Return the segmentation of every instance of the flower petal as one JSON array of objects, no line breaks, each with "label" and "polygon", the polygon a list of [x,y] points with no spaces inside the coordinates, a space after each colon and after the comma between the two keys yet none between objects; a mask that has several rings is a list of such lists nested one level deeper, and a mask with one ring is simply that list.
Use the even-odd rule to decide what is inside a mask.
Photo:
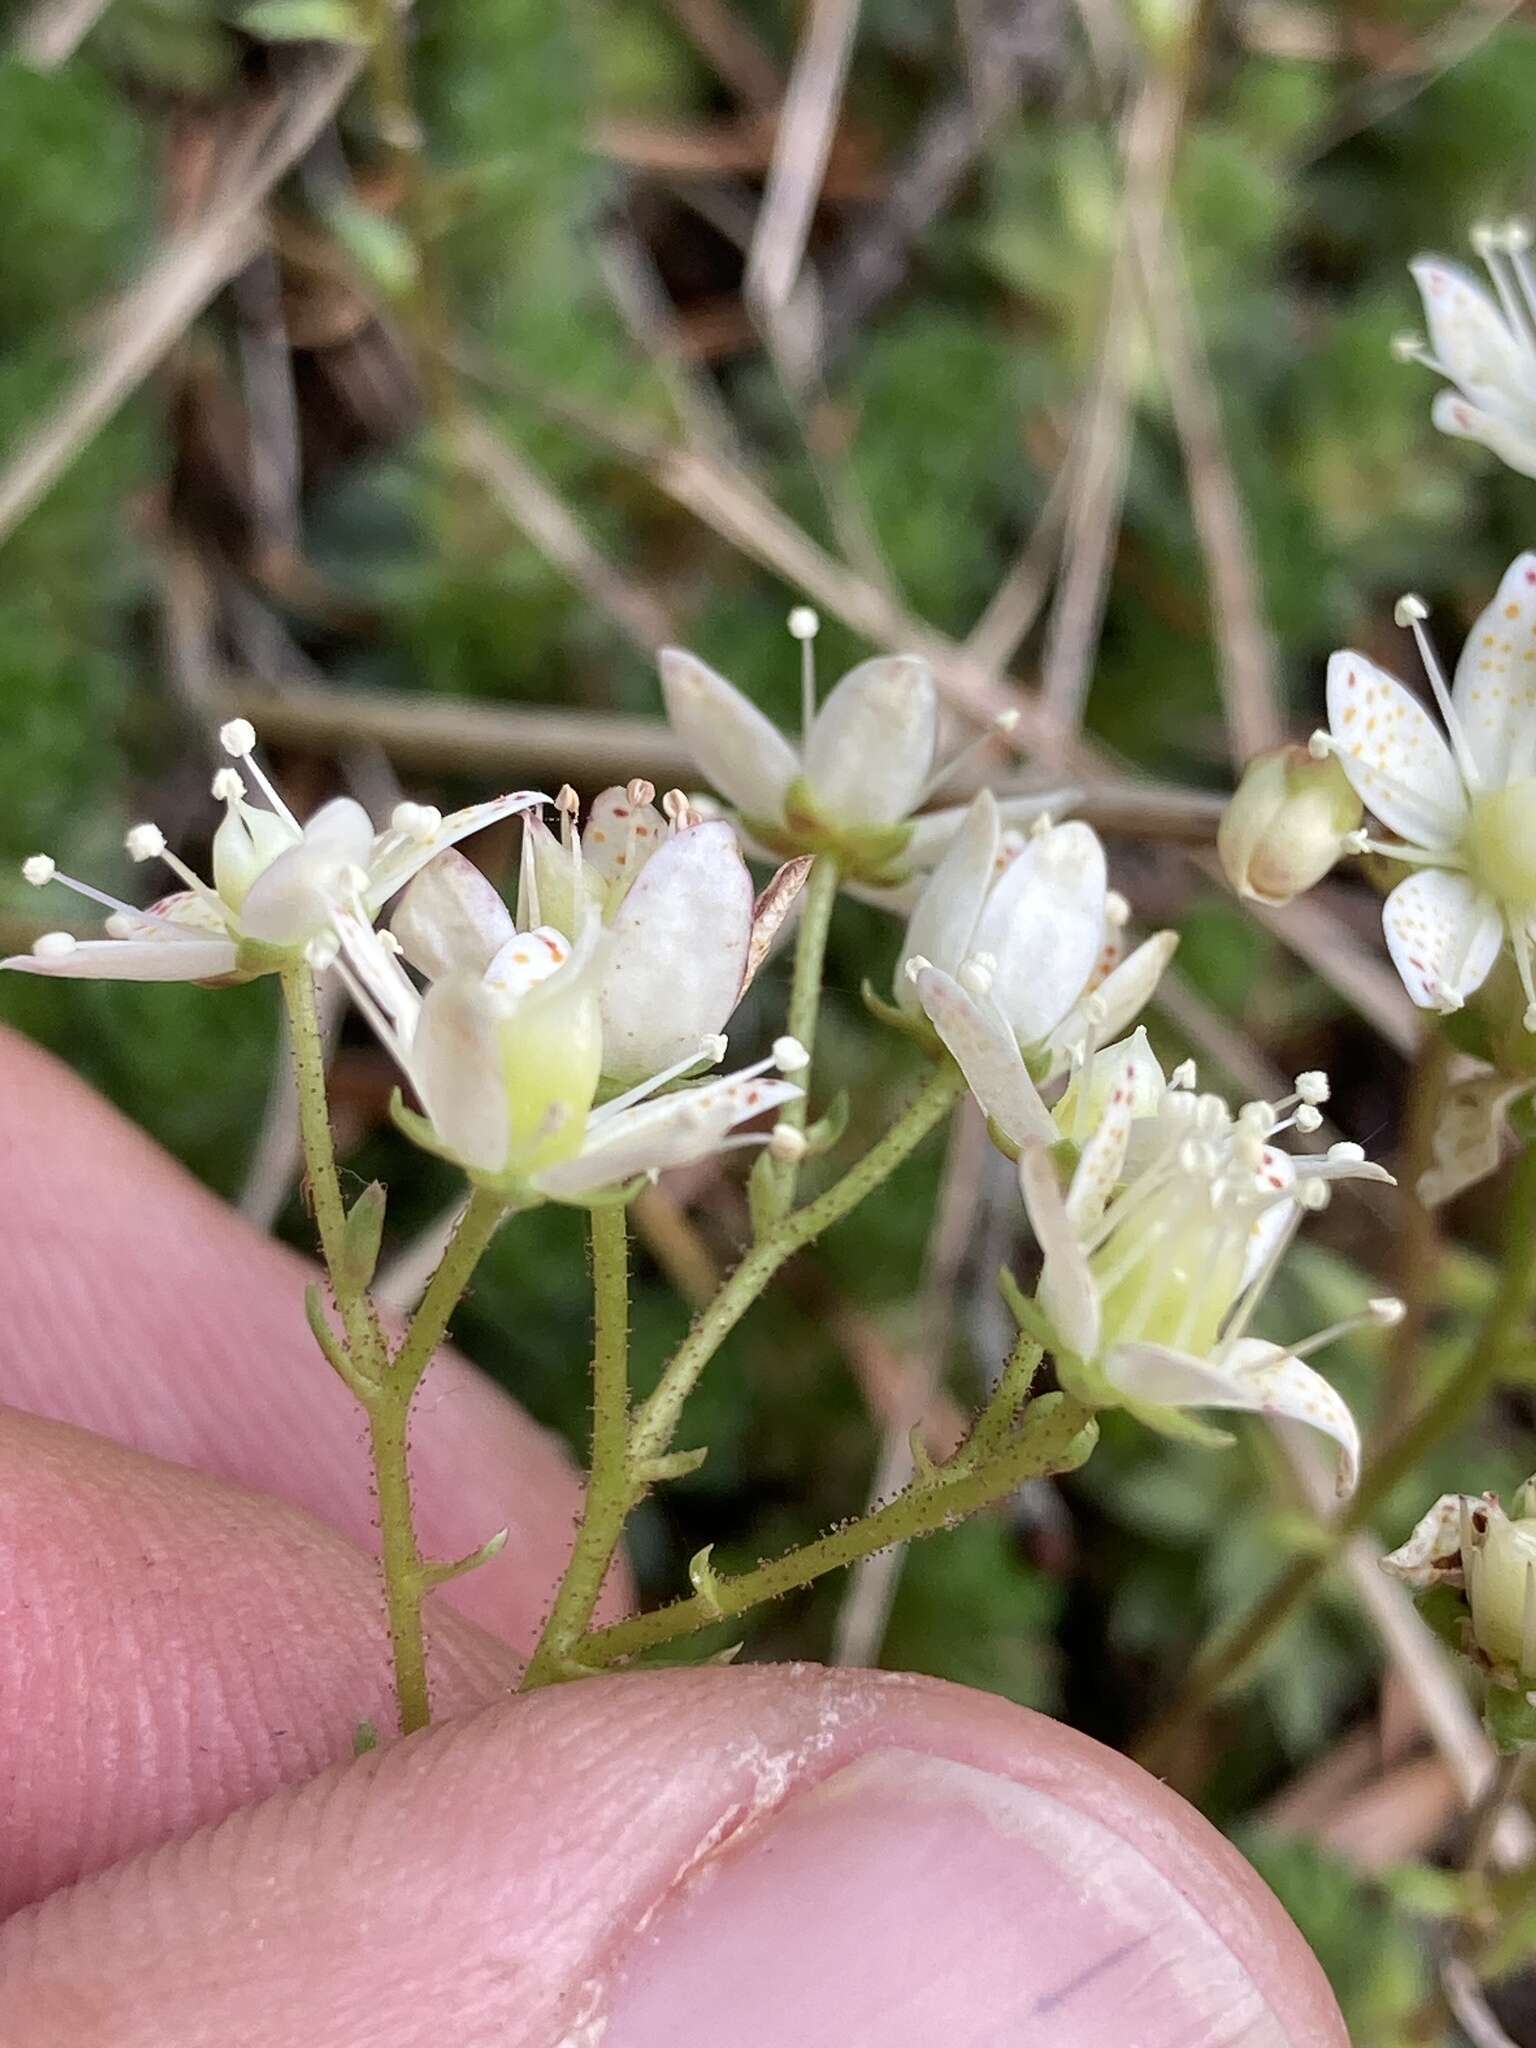
[{"label": "flower petal", "polygon": [[984,1008],[950,976],[930,966],[918,973],[917,990],[921,1006],[959,1067],[984,1113],[1015,1146],[1032,1141],[1053,1143],[1058,1133],[1028,1071],[1011,1032],[990,1006]]},{"label": "flower petal", "polygon": [[1416,1194],[1427,1207],[1439,1207],[1494,1172],[1499,1165],[1507,1126],[1507,1112],[1515,1099],[1533,1087],[1528,1078],[1512,1079],[1494,1070],[1484,1070],[1448,1087],[1436,1118],[1431,1144],[1432,1164],[1420,1177]]},{"label": "flower petal", "polygon": [[231,940],[190,938],[183,940],[167,936],[150,939],[114,939],[78,941],[70,951],[42,956],[31,953],[0,959],[0,969],[59,978],[114,979],[151,982],[218,980],[237,971],[237,948]]},{"label": "flower petal", "polygon": [[1358,1476],[1360,1449],[1359,1430],[1346,1404],[1326,1379],[1279,1347],[1256,1339],[1242,1339],[1220,1359],[1205,1359],[1165,1346],[1142,1342],[1115,1344],[1104,1363],[1105,1378],[1132,1401],[1153,1406],[1259,1412],[1309,1424],[1330,1437],[1339,1446],[1338,1484],[1341,1495],[1352,1491]]},{"label": "flower petal", "polygon": [[472,862],[451,848],[435,856],[409,884],[394,911],[389,925],[410,964],[432,981],[459,970],[482,973],[515,930],[513,920],[497,889]]},{"label": "flower petal", "polygon": [[1080,1141],[1085,1133],[1096,1127],[1113,1092],[1128,1075],[1132,1092],[1131,1120],[1154,1118],[1167,1090],[1165,1075],[1142,1026],[1128,1038],[1098,1050],[1085,1070],[1079,1067],[1060,1100],[1053,1105],[1052,1115],[1058,1131],[1065,1137]]},{"label": "flower petal", "polygon": [[366,900],[373,914],[443,850],[507,817],[550,803],[550,797],[538,790],[517,790],[446,815],[429,839],[421,840],[392,831],[377,836],[366,863],[369,877]]},{"label": "flower petal", "polygon": [[[376,836],[366,810],[351,798],[343,797],[328,802],[305,825],[302,842],[277,856],[252,883],[240,911],[241,928],[250,938],[275,947],[298,948],[328,924],[332,906],[356,893],[348,878],[352,869],[364,871]],[[429,853],[416,865],[424,865]]]},{"label": "flower petal", "polygon": [[938,728],[938,693],[929,665],[914,655],[897,655],[872,658],[849,671],[830,693],[814,720],[804,748],[804,772],[821,810],[842,825],[884,825],[902,821],[918,804],[932,773]]},{"label": "flower petal", "polygon": [[[920,868],[931,868],[943,855],[967,817],[970,804],[947,805],[924,813],[912,821],[911,834],[902,856],[905,863]],[[1083,793],[1079,787],[1064,785],[1041,791],[994,795],[1000,829],[1027,828],[1043,816],[1058,817],[1081,800]]]},{"label": "flower petal", "polygon": [[1452,438],[1466,438],[1486,447],[1510,468],[1525,476],[1536,477],[1536,431],[1503,417],[1499,413],[1476,404],[1457,389],[1443,389],[1436,395],[1431,408],[1432,422],[1439,431]]},{"label": "flower petal", "polygon": [[1476,1508],[1486,1514],[1491,1497],[1471,1497],[1446,1493],[1424,1514],[1401,1546],[1381,1559],[1381,1567],[1393,1577],[1420,1591],[1437,1584],[1465,1585],[1465,1574],[1462,1554],[1463,1514]]},{"label": "flower petal", "polygon": [[[1113,1040],[1128,1030],[1152,997],[1179,944],[1179,934],[1163,930],[1144,941],[1114,967],[1093,992],[1104,1009],[1095,1028],[1099,1038]],[[1078,1002],[1049,1035],[1046,1044],[1054,1065],[1090,1034],[1083,1002]]]},{"label": "flower petal", "polygon": [[1474,623],[1457,665],[1451,697],[1470,752],[1487,785],[1495,788],[1531,775],[1536,766],[1536,552],[1520,555],[1505,572],[1493,600]]},{"label": "flower petal", "polygon": [[708,781],[747,816],[766,822],[781,819],[785,793],[800,771],[798,756],[785,738],[754,704],[717,672],[685,650],[666,648],[657,657],[667,717]]},{"label": "flower petal", "polygon": [[525,933],[513,933],[499,949],[484,971],[483,981],[491,992],[519,1001],[547,983],[569,965],[574,957],[572,944],[557,927],[538,926]]},{"label": "flower petal", "polygon": [[950,975],[957,973],[971,949],[971,940],[984,899],[996,872],[999,831],[996,804],[989,791],[982,790],[972,802],[961,825],[925,885],[908,925],[895,975],[895,994],[899,1006],[914,1016],[920,1007],[915,986],[905,970],[908,960],[919,955]]},{"label": "flower petal", "polygon": [[588,864],[607,883],[631,884],[667,837],[667,823],[652,803],[636,805],[622,785],[604,789],[592,800],[581,836],[582,852]]},{"label": "flower petal", "polygon": [[637,1176],[691,1163],[715,1151],[735,1126],[802,1094],[801,1088],[785,1080],[764,1076],[730,1076],[654,1099],[591,1124],[581,1153],[534,1176],[534,1185],[555,1199],[576,1199]]},{"label": "flower petal", "polygon": [[460,973],[433,984],[426,994],[411,1050],[410,1077],[426,1113],[445,1148],[467,1166],[494,1173],[505,1167],[509,1144],[509,1117],[499,1038],[503,1007],[476,975]]},{"label": "flower petal", "polygon": [[1330,731],[1339,749],[1340,762],[1361,799],[1394,832],[1409,842],[1434,850],[1449,849],[1458,842],[1467,822],[1467,795],[1449,745],[1423,705],[1393,677],[1360,654],[1347,650],[1333,654],[1328,665],[1326,695]]},{"label": "flower petal", "polygon": [[589,915],[601,916],[607,893],[605,881],[580,854],[576,847],[563,845],[538,815],[528,814],[523,821],[524,845],[519,888],[517,922],[523,926],[551,925],[573,938],[583,927]]},{"label": "flower petal", "polygon": [[1108,1087],[1089,1138],[1083,1146],[1066,1196],[1066,1211],[1075,1230],[1082,1233],[1099,1220],[1122,1175],[1132,1121],[1137,1113],[1141,1079],[1139,1058],[1122,1048],[1108,1075]]},{"label": "flower petal", "polygon": [[992,997],[1023,1046],[1041,1044],[1081,996],[1098,956],[1104,924],[1106,872],[1103,848],[1090,827],[1074,822],[1034,835],[992,889],[982,909],[973,938],[974,950],[993,957]]},{"label": "flower petal", "polygon": [[603,1064],[606,1077],[629,1083],[657,1073],[691,1054],[704,1038],[721,1031],[737,1005],[746,972],[753,927],[753,884],[730,824],[717,820],[690,827],[667,840],[649,861],[621,905],[610,927],[610,944],[600,992],[603,1026]]},{"label": "flower petal", "polygon": [[1080,1244],[1059,1185],[1054,1162],[1046,1145],[1028,1144],[1019,1161],[1019,1178],[1024,1204],[1043,1262],[1039,1291],[1040,1301],[1065,1346],[1085,1360],[1096,1359],[1102,1326],[1098,1293],[1087,1255]]},{"label": "flower petal", "polygon": [[1486,289],[1463,267],[1435,256],[1417,258],[1409,267],[1420,292],[1432,351],[1454,380],[1474,398],[1495,394],[1515,403],[1536,399],[1531,357]]},{"label": "flower petal", "polygon": [[1418,869],[1395,887],[1383,905],[1383,927],[1390,955],[1413,1002],[1422,1007],[1451,1013],[1486,980],[1503,944],[1504,930],[1499,908],[1465,875],[1445,869]]}]

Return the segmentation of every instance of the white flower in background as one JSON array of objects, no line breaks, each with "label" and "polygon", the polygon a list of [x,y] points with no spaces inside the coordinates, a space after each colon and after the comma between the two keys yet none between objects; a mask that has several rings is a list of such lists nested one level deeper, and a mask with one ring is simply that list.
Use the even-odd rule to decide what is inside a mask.
[{"label": "white flower in background", "polygon": [[[1400,1318],[1400,1304],[1386,1300],[1290,1349],[1245,1334],[1302,1213],[1325,1202],[1330,1181],[1344,1177],[1391,1179],[1352,1145],[1339,1145],[1324,1156],[1293,1158],[1272,1142],[1288,1128],[1316,1129],[1328,1086],[1321,1075],[1305,1074],[1288,1104],[1249,1103],[1234,1116],[1222,1099],[1163,1081],[1141,1034],[1134,1042],[1099,1054],[1075,1105],[1062,1105],[1076,1143],[1077,1159],[1064,1190],[1049,1142],[1027,1144],[1019,1162],[1021,1190],[1043,1261],[1038,1300],[1064,1350],[1056,1365],[1064,1387],[1093,1406],[1123,1406],[1160,1431],[1212,1440],[1183,1410],[1251,1410],[1307,1423],[1337,1443],[1340,1490],[1351,1491],[1358,1473],[1359,1437],[1353,1418],[1334,1389],[1303,1361],[1359,1321],[1387,1324]],[[1193,1082],[1192,1069],[1184,1069],[1175,1082]]]},{"label": "white flower in background", "polygon": [[[512,1198],[534,1194],[578,1202],[641,1176],[722,1150],[734,1127],[800,1094],[798,1086],[769,1074],[796,1071],[806,1056],[792,1040],[779,1041],[770,1060],[732,1076],[656,1097],[656,1091],[725,1051],[723,1037],[693,1041],[684,1057],[609,1102],[594,1108],[603,1063],[601,989],[609,940],[594,910],[574,943],[550,924],[518,932],[495,890],[461,857],[449,855],[418,876],[399,907],[391,934],[379,934],[365,918],[343,911],[338,919],[339,966],[361,1009],[413,1087],[425,1116],[400,1113],[410,1135]],[[400,965],[401,954],[431,978],[423,996]]]},{"label": "white flower in background", "polygon": [[[913,816],[954,775],[962,756],[936,767],[939,714],[937,689],[928,662],[915,655],[878,656],[849,670],[817,709],[812,644],[820,622],[809,608],[799,607],[790,617],[790,631],[803,647],[802,742],[798,750],[749,699],[707,664],[680,648],[662,649],[658,663],[668,718],[708,781],[739,812],[751,846],[777,853],[833,851],[850,879],[878,886],[902,882],[913,867],[929,865],[941,854],[965,815],[961,806]],[[1011,817],[1032,817],[1072,791],[1006,799]],[[1012,730],[1018,714],[1004,713],[995,730]]]},{"label": "white flower in background", "polygon": [[1399,601],[1397,619],[1413,631],[1446,732],[1444,737],[1422,704],[1392,676],[1353,650],[1332,655],[1327,676],[1328,729],[1311,738],[1315,753],[1334,752],[1366,806],[1397,838],[1386,843],[1355,834],[1353,845],[1416,868],[1385,900],[1382,923],[1392,959],[1414,1003],[1446,1013],[1458,1010],[1486,979],[1506,941],[1511,947],[1527,1006],[1524,1026],[1536,1031],[1536,997],[1531,940],[1536,921],[1536,554],[1526,553],[1507,569],[1494,599],[1472,627],[1449,688],[1424,627],[1427,607],[1411,596]]},{"label": "white flower in background", "polygon": [[1474,230],[1472,244],[1489,272],[1493,295],[1463,267],[1434,256],[1419,257],[1410,267],[1423,301],[1429,345],[1413,335],[1399,340],[1395,350],[1402,360],[1422,363],[1456,387],[1437,393],[1432,410],[1433,423],[1446,435],[1478,441],[1518,473],[1536,477],[1536,273],[1529,256],[1531,233],[1523,223]]},{"label": "white flower in background", "polygon": [[1536,1686],[1536,1480],[1528,1480],[1515,1497],[1513,1518],[1506,1514],[1496,1495],[1443,1495],[1420,1521],[1406,1542],[1381,1561],[1387,1573],[1420,1592],[1444,1584],[1463,1591],[1467,1599],[1468,1647],[1503,1685]]},{"label": "white flower in background", "polygon": [[984,790],[973,800],[951,845],[925,886],[907,928],[896,977],[897,1002],[909,1015],[926,1014],[994,1125],[1015,1146],[1054,1130],[1030,1066],[1044,1079],[1064,1071],[1079,1050],[1127,1030],[1150,997],[1178,942],[1173,933],[1160,933],[1119,959],[1127,909],[1107,888],[1104,849],[1089,826],[1038,821],[1027,838],[1004,831],[994,799]]},{"label": "white flower in background", "polygon": [[208,981],[275,970],[308,947],[317,946],[323,965],[335,909],[345,904],[370,918],[443,849],[501,819],[547,800],[539,791],[518,791],[449,815],[413,802],[397,806],[388,829],[377,833],[364,808],[349,798],[333,799],[301,826],[254,758],[255,733],[247,720],[235,719],[220,729],[225,752],[243,761],[271,808],[249,804],[245,779],[231,766],[214,777],[213,792],[227,807],[213,840],[211,885],[179,860],[154,824],[138,824],[127,834],[127,851],[136,862],[161,858],[185,886],[146,910],[133,907],[59,872],[51,857],[35,854],[24,865],[26,880],[40,887],[56,881],[109,911],[106,939],[80,941],[63,931],[38,938],[31,953],[0,961],[0,967],[57,977]]},{"label": "white flower in background", "polygon": [[603,791],[592,803],[585,828],[577,829],[575,792],[561,792],[559,837],[533,812],[526,819],[517,922],[526,928],[547,923],[574,940],[588,915],[600,917],[609,934],[599,980],[604,1077],[628,1084],[692,1056],[700,1041],[720,1033],[738,1004],[802,886],[808,860],[787,863],[757,898],[733,828],[723,819],[702,820],[679,790],[666,794],[658,811],[652,785],[638,780]]}]

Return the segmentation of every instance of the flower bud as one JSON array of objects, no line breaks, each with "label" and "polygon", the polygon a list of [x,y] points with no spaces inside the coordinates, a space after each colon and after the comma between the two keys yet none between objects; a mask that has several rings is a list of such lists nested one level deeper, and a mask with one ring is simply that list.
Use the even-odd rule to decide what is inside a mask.
[{"label": "flower bud", "polygon": [[1362,823],[1363,807],[1336,757],[1330,754],[1318,759],[1304,746],[1288,745],[1262,753],[1249,762],[1218,829],[1218,851],[1228,880],[1239,895],[1273,907],[1282,906],[1326,876],[1345,849],[1345,839]]},{"label": "flower bud", "polygon": [[1466,1580],[1473,1636],[1492,1666],[1509,1668],[1526,1685],[1536,1679],[1536,1519],[1511,1520],[1498,1510],[1489,1514],[1486,1533],[1476,1547]]}]

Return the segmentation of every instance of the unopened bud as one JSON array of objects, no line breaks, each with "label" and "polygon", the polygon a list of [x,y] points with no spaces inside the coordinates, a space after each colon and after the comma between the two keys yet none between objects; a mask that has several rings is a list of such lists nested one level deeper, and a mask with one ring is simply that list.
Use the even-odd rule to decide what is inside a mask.
[{"label": "unopened bud", "polygon": [[1475,1542],[1471,1558],[1463,1557],[1473,1635],[1478,1645],[1494,1665],[1511,1668],[1524,1683],[1536,1678],[1536,1520],[1512,1520],[1490,1503],[1486,1530],[1480,1542]]},{"label": "unopened bud", "polygon": [[1343,855],[1347,836],[1359,826],[1364,808],[1337,759],[1330,754],[1320,759],[1306,746],[1284,746],[1256,756],[1245,769],[1238,788],[1224,812],[1218,831],[1218,851],[1228,880],[1239,895],[1273,907],[1282,906],[1317,883]]}]

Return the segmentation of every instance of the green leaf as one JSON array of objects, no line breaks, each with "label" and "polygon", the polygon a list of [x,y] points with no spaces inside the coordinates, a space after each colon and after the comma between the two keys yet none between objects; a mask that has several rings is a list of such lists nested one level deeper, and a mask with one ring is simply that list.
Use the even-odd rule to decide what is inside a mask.
[{"label": "green leaf", "polygon": [[366,46],[371,38],[354,8],[344,0],[260,0],[243,10],[238,17],[239,26],[252,37],[267,42],[315,41]]}]

